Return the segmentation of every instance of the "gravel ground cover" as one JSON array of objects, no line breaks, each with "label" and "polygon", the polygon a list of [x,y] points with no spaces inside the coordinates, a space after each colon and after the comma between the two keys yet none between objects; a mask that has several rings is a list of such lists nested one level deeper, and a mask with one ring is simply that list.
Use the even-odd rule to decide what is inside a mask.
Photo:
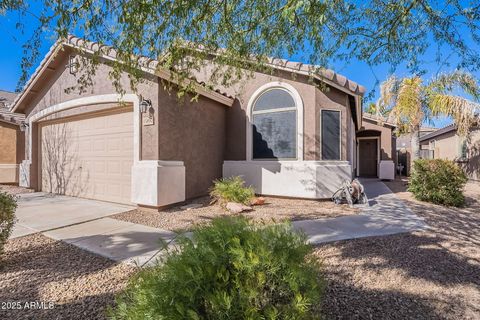
[{"label": "gravel ground cover", "polygon": [[[188,202],[187,204],[195,203],[203,205],[199,208],[191,209],[182,209],[181,206],[177,206],[163,210],[159,212],[155,211],[139,209],[122,213],[111,217],[116,219],[169,230],[190,230],[193,225],[207,223],[215,217],[228,214],[220,205],[210,205],[210,197],[202,197]],[[359,210],[350,208],[346,205],[336,205],[330,201],[322,201],[265,197],[266,201],[264,205],[257,206],[253,206],[254,210],[249,212],[243,212],[242,214],[255,220],[262,220],[268,222],[273,220],[278,221],[288,220],[292,221],[325,218],[354,214]]]},{"label": "gravel ground cover", "polygon": [[[134,267],[116,263],[108,259],[89,253],[78,248],[46,237],[40,234],[36,234],[10,240],[6,244],[6,251],[1,263],[0,272],[0,319],[105,319],[105,308],[113,303],[115,293],[124,288],[128,279],[135,271]],[[25,302],[44,302],[47,307],[49,302],[53,302],[54,309],[39,310],[35,308],[25,309]],[[12,311],[12,307],[21,308]]]},{"label": "gravel ground cover", "polygon": [[30,189],[13,185],[4,184],[0,184],[0,191],[5,192],[12,194],[30,193],[35,191],[32,189]]},{"label": "gravel ground cover", "polygon": [[344,241],[319,246],[315,253],[323,262],[327,285],[324,308],[327,319],[480,319],[480,185],[469,183],[465,191],[468,206],[464,208],[447,208],[414,200],[410,192],[406,192],[406,181],[396,181],[386,183],[399,197],[403,199],[417,215],[424,217],[431,229],[426,232],[417,232]]}]

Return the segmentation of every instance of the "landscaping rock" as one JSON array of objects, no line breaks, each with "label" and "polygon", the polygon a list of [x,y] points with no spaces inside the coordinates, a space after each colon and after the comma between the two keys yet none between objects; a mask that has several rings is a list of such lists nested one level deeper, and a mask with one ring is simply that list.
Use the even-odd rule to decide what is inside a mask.
[{"label": "landscaping rock", "polygon": [[253,210],[252,207],[248,206],[238,203],[232,202],[228,202],[226,206],[226,209],[232,213],[240,213],[245,211],[249,211]]},{"label": "landscaping rock", "polygon": [[[203,207],[187,210],[182,210],[179,205],[159,211],[137,209],[111,216],[113,218],[129,222],[141,224],[162,229],[180,231],[191,230],[195,225],[202,224],[208,224],[216,217],[227,214],[225,207],[218,204],[211,204],[211,198],[208,196],[196,199],[194,203],[201,203]],[[254,207],[255,210],[242,213],[255,220],[262,221],[279,221],[288,220],[292,221],[331,218],[355,214],[359,209],[352,209],[345,205],[336,205],[332,202],[328,201],[318,201],[306,199],[288,199],[264,197],[266,201],[264,205]]]},{"label": "landscaping rock", "polygon": [[265,198],[263,197],[259,197],[255,198],[252,202],[252,205],[264,205],[265,203]]}]

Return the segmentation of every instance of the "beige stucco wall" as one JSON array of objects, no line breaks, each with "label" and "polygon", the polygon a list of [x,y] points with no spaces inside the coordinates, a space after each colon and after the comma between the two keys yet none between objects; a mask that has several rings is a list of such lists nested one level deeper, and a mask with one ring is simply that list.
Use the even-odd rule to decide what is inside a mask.
[{"label": "beige stucco wall", "polygon": [[304,114],[304,160],[321,160],[321,122],[320,115],[322,109],[339,110],[342,115],[342,125],[341,130],[342,134],[341,155],[343,161],[350,160],[352,156],[347,151],[349,148],[348,140],[354,140],[354,134],[348,129],[351,117],[351,113],[348,104],[348,95],[345,93],[333,87],[320,88],[309,83],[308,78],[303,76],[297,76],[294,80],[290,74],[284,73],[280,73],[273,75],[255,72],[252,77],[235,84],[234,88],[230,89],[231,93],[236,95],[237,99],[232,107],[228,109],[226,117],[227,121],[226,146],[225,160],[246,160],[246,135],[247,111],[248,103],[258,88],[265,84],[278,81],[291,85],[299,94],[303,102]]},{"label": "beige stucco wall", "polygon": [[191,198],[206,195],[214,180],[222,177],[222,167],[225,155],[225,148],[226,114],[228,107],[207,98],[200,96],[198,102],[190,103],[187,96],[184,104],[179,104],[175,94],[169,93],[160,86],[159,91],[159,117],[160,121],[159,128],[159,160],[175,160],[184,162],[186,173],[186,197]]},{"label": "beige stucco wall", "polygon": [[369,130],[373,130],[379,132],[380,136],[380,160],[394,160],[395,156],[395,139],[392,134],[393,134],[391,128],[376,124],[376,123],[367,119],[363,119],[362,124],[362,130],[359,131],[358,134],[361,134],[361,132]]},{"label": "beige stucco wall", "polygon": [[[270,75],[257,72],[251,77],[229,89],[237,97],[233,106],[229,108],[214,101],[201,96],[198,103],[191,103],[187,97],[185,104],[179,105],[175,92],[166,92],[156,76],[146,75],[144,81],[138,85],[138,92],[143,98],[151,100],[154,112],[154,125],[148,126],[140,125],[141,147],[140,160],[151,160],[184,161],[186,173],[186,197],[190,198],[206,194],[213,180],[222,176],[222,164],[224,160],[246,160],[246,137],[247,105],[255,91],[262,85],[270,82],[279,81],[287,83],[295,88],[301,97],[304,109],[304,160],[321,160],[320,114],[323,108],[342,111],[341,161],[353,160],[352,146],[356,135],[351,128],[351,115],[347,94],[333,87],[329,87],[320,89],[310,83],[307,77],[297,76],[294,80],[289,73],[281,73]],[[64,89],[76,84],[79,76],[70,74],[67,65],[68,51],[58,56],[52,66],[55,70],[46,70],[41,82],[34,87],[34,91],[25,100],[25,111],[27,118],[52,105],[82,97],[116,93],[108,75],[111,69],[107,64],[100,64],[96,72],[93,85],[80,94],[76,91],[67,94]],[[113,106],[89,106],[55,115],[50,118],[70,116],[112,107]],[[33,134],[32,155],[32,164],[38,163],[38,127],[34,124],[31,129]],[[35,188],[38,166],[32,165],[31,178],[32,184]],[[122,79],[123,87],[130,93],[128,76],[124,75]]]},{"label": "beige stucco wall", "polygon": [[[50,106],[66,101],[83,97],[114,93],[116,92],[108,75],[112,68],[104,64],[99,65],[94,78],[94,84],[81,94],[77,90],[66,94],[65,89],[76,84],[80,75],[72,75],[66,67],[68,54],[57,56],[56,66],[56,71],[44,71],[50,75],[46,77],[36,86],[42,89],[27,101],[25,112],[27,118]],[[148,160],[153,160],[158,159],[158,120],[151,126],[145,126],[141,128],[142,145],[149,146],[141,150],[141,159]],[[150,99],[156,115],[158,111],[158,78],[145,75],[146,77],[143,82],[138,85],[138,94],[142,95],[145,99]],[[130,89],[128,77],[124,75],[121,82],[127,93],[133,93]],[[84,111],[92,109],[88,107]]]},{"label": "beige stucco wall", "polygon": [[[138,85],[138,94],[144,98],[151,100],[154,113],[154,125],[140,125],[141,147],[140,160],[151,160],[184,161],[186,174],[185,178],[186,197],[190,198],[207,194],[213,180],[221,177],[225,146],[225,139],[226,106],[210,99],[200,96],[198,102],[190,102],[190,97],[185,98],[185,103],[179,103],[175,91],[168,92],[157,84],[161,81],[156,77],[146,75],[144,81]],[[68,68],[64,67],[67,62],[66,58],[59,56],[58,69],[50,72],[50,76],[43,80],[42,89],[36,94],[36,98],[29,100],[26,110],[27,118],[50,106],[70,100],[91,96],[109,94],[116,92],[107,75],[112,70],[108,65],[100,64],[96,73],[93,87],[87,88],[87,92],[81,94],[77,92],[65,93],[64,89],[75,84],[78,78],[70,74]],[[128,108],[128,105],[107,104],[91,105],[60,112],[47,117],[42,121],[81,115],[114,108]],[[31,129],[33,133],[31,180],[32,186],[38,189],[38,152],[38,124],[34,124]],[[130,93],[128,80],[126,76],[121,79],[125,89]]]},{"label": "beige stucco wall", "polygon": [[[68,93],[65,92],[65,89],[75,85],[77,82],[80,74],[74,75],[70,74],[69,69],[64,66],[68,64],[68,48],[65,53],[57,56],[52,67],[56,70],[47,69],[34,88],[35,92],[29,94],[25,100],[25,108],[26,122],[32,116],[49,107],[70,100],[92,96],[116,93],[111,80],[108,75],[112,68],[105,64],[100,64],[93,79],[93,85],[87,88],[85,92],[80,93],[76,90]],[[145,160],[158,160],[158,119],[156,119],[155,124],[151,126],[142,126],[140,134],[142,147],[140,157]],[[140,94],[146,99],[151,99],[155,114],[158,114],[158,78],[146,75],[146,79],[138,85],[138,94]],[[38,177],[38,134],[39,136],[38,124],[33,124],[31,129],[33,138],[32,142],[32,164],[30,173],[31,185],[34,189],[39,189]],[[76,110],[62,112],[60,115],[54,115],[48,118],[55,118],[74,115],[96,111],[106,108],[112,107],[111,105],[105,106],[92,106],[80,107]],[[131,92],[127,75],[123,75],[121,81],[124,89],[129,93]]]},{"label": "beige stucco wall", "polygon": [[23,160],[24,144],[24,136],[17,125],[15,125],[0,121],[0,183],[18,183],[18,164]]},{"label": "beige stucco wall", "polygon": [[[464,170],[469,178],[475,180],[480,180],[480,129],[474,129],[465,137],[459,136],[455,131],[451,131],[428,140],[422,142],[422,149],[434,150],[434,159],[445,159],[454,161],[458,161],[458,163]],[[461,159],[462,146],[464,141],[466,141],[467,155],[466,159]],[[433,145],[433,141],[435,141],[434,146]]]},{"label": "beige stucco wall", "polygon": [[19,134],[19,130],[17,126],[0,121],[0,164],[14,164],[18,163],[17,158],[17,150],[16,146],[17,142],[17,137]]},{"label": "beige stucco wall", "polygon": [[[459,158],[460,154],[460,146],[461,140],[455,131],[451,131],[428,140],[422,142],[422,149],[425,148],[429,150],[434,150],[434,159],[440,159],[455,160]],[[432,144],[434,140],[434,145]]]}]

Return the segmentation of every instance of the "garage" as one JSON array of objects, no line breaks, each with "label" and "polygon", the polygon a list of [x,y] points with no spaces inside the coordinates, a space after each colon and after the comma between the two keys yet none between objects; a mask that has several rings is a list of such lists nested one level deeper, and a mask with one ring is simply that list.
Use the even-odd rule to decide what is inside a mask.
[{"label": "garage", "polygon": [[39,125],[41,144],[39,150],[41,187],[42,191],[52,193],[127,204],[131,204],[131,170],[133,162],[133,117],[131,109],[127,110],[122,108],[121,112],[114,110],[99,113],[43,122]]}]

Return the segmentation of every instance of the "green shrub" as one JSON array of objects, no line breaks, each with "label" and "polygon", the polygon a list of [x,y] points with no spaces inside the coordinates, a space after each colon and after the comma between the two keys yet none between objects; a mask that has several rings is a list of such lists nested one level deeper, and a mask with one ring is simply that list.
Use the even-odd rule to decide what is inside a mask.
[{"label": "green shrub", "polygon": [[306,237],[302,234],[293,232],[289,224],[266,225],[255,224],[242,217],[219,217],[213,220],[212,225],[195,229],[192,239],[181,237],[178,243],[180,249],[168,252],[163,260],[154,267],[144,269],[131,279],[127,288],[116,300],[117,304],[115,308],[109,310],[109,316],[114,319],[320,319],[320,306],[323,283],[319,275],[319,265],[310,254],[312,249],[305,241]]},{"label": "green shrub", "polygon": [[244,204],[248,206],[255,195],[254,189],[251,187],[245,187],[245,183],[241,177],[235,176],[236,177],[224,178],[214,181],[214,185],[210,191],[210,195],[215,201],[219,201],[220,203],[231,202],[235,202]]},{"label": "green shrub", "polygon": [[430,160],[421,159],[414,162],[414,168],[411,177],[408,190],[412,192],[416,199],[449,206],[459,206],[463,205],[465,200],[462,191],[467,181],[466,175],[458,165],[452,161],[439,159]]},{"label": "green shrub", "polygon": [[8,239],[12,231],[15,221],[15,211],[17,207],[17,203],[15,197],[9,194],[0,191],[0,256],[4,251],[4,245]]}]

